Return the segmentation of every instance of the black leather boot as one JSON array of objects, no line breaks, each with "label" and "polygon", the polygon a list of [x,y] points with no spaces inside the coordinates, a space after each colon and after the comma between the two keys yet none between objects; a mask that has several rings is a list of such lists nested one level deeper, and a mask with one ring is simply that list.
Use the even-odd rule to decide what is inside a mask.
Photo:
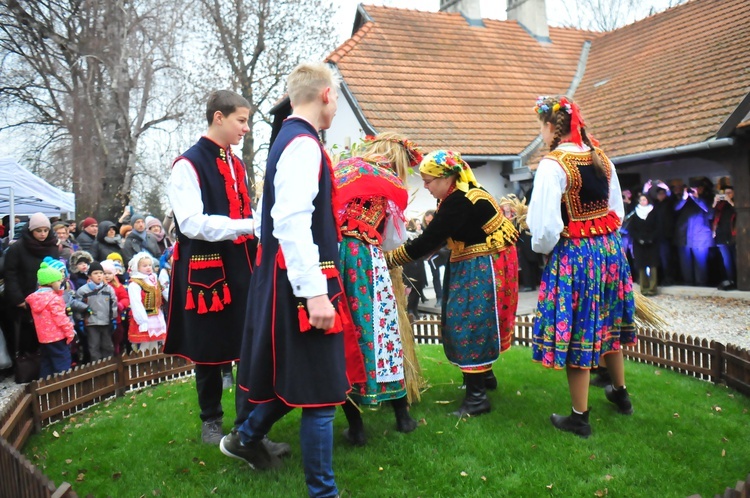
[{"label": "black leather boot", "polygon": [[485,388],[492,391],[496,390],[498,386],[498,382],[496,377],[492,369],[491,369],[486,372],[484,372],[484,376]]},{"label": "black leather boot", "polygon": [[572,411],[569,416],[563,416],[556,414],[552,414],[550,418],[553,425],[560,430],[570,432],[584,438],[588,438],[592,432],[589,422],[589,409],[585,413],[579,414]]},{"label": "black leather boot", "polygon": [[605,387],[605,395],[608,400],[617,406],[618,412],[622,414],[629,415],[634,412],[627,390],[624,386],[617,390],[611,384]]},{"label": "black leather boot", "polygon": [[591,370],[592,376],[591,375],[590,385],[603,388],[612,383],[612,380],[607,368],[605,367],[600,367]]},{"label": "black leather boot", "polygon": [[409,415],[409,408],[406,396],[396,399],[390,401],[393,407],[396,420],[397,431],[404,433],[408,433],[414,431],[417,427],[417,422]]},{"label": "black leather boot", "polygon": [[358,407],[349,399],[342,406],[350,428],[343,430],[343,435],[349,443],[355,446],[364,446],[366,443],[366,437],[364,429],[362,417]]},{"label": "black leather boot", "polygon": [[490,412],[491,406],[486,393],[484,373],[465,373],[466,391],[466,395],[458,411],[452,412],[453,416],[463,417],[467,415],[474,416]]}]

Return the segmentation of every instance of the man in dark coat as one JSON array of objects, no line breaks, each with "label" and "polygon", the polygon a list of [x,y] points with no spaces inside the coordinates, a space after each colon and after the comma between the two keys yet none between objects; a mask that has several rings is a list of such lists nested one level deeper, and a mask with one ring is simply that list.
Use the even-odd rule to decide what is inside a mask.
[{"label": "man in dark coat", "polygon": [[710,248],[714,246],[711,222],[713,216],[711,183],[705,178],[690,181],[690,187],[685,189],[681,198],[675,203],[675,210],[677,214],[675,233],[675,243],[677,247],[683,282],[687,285],[707,286],[708,282],[708,257]]},{"label": "man in dark coat", "polygon": [[81,231],[76,240],[80,249],[89,252],[91,247],[95,241],[98,231],[98,221],[92,217],[86,217],[81,223]]}]

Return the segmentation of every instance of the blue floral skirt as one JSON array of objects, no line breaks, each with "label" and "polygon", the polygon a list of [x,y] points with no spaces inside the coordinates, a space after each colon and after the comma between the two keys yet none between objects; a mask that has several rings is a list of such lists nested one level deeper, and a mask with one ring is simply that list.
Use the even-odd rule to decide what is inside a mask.
[{"label": "blue floral skirt", "polygon": [[533,360],[542,363],[545,367],[564,369],[568,365],[586,369],[597,367],[601,355],[620,350],[622,345],[635,344],[637,339],[634,324],[635,305],[630,270],[621,242],[619,232],[606,235],[579,239],[561,238],[553,250],[543,273],[534,325],[533,346]]},{"label": "blue floral skirt", "polygon": [[500,353],[510,347],[514,328],[518,299],[518,261],[515,247],[510,247],[498,253],[480,256],[471,259],[449,263],[448,268],[443,303],[443,341],[445,354],[449,361],[465,370],[486,370],[498,358]]}]

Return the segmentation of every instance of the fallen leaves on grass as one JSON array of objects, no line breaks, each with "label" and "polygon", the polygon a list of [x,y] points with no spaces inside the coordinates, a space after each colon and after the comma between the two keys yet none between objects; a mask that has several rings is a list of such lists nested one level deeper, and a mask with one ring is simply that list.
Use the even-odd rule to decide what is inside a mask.
[{"label": "fallen leaves on grass", "polygon": [[594,494],[595,496],[600,497],[607,496],[608,494],[608,490],[609,489],[605,488],[602,490],[597,490]]}]

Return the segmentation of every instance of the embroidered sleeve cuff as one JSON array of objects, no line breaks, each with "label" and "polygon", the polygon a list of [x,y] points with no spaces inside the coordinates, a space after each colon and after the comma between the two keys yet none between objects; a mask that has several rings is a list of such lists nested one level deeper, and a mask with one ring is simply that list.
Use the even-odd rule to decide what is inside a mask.
[{"label": "embroidered sleeve cuff", "polygon": [[294,279],[291,283],[294,295],[300,298],[309,298],[329,293],[328,292],[327,278],[321,273],[314,275],[305,275]]},{"label": "embroidered sleeve cuff", "polygon": [[385,253],[385,257],[388,268],[391,269],[400,266],[402,266],[413,261],[406,251],[404,245],[403,245],[392,251]]}]

